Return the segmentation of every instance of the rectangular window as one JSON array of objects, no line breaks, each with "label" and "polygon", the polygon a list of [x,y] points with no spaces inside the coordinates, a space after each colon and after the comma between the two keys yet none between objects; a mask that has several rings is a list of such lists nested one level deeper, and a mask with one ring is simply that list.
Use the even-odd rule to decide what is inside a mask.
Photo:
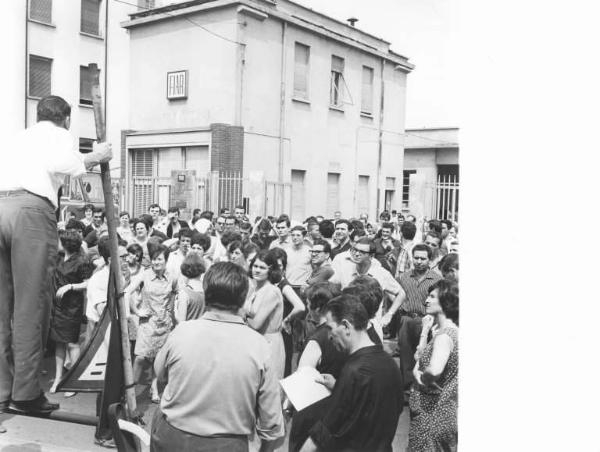
[{"label": "rectangular window", "polygon": [[155,0],[138,0],[138,9],[142,11],[154,8],[155,6]]},{"label": "rectangular window", "polygon": [[29,17],[30,19],[49,24],[51,24],[52,20],[52,0],[30,0],[29,7]]},{"label": "rectangular window", "polygon": [[341,107],[343,103],[343,94],[342,96],[343,82],[344,59],[338,56],[332,55],[331,66],[331,73],[330,96],[330,106]]},{"label": "rectangular window", "polygon": [[373,68],[362,66],[362,85],[361,108],[361,113],[372,114],[373,108]]},{"label": "rectangular window", "polygon": [[326,215],[331,215],[333,218],[334,213],[339,210],[339,185],[340,173],[327,173],[327,198]]},{"label": "rectangular window", "polygon": [[81,32],[97,36],[100,36],[99,27],[100,5],[100,0],[81,0],[81,26],[80,30]]},{"label": "rectangular window", "polygon": [[51,77],[52,59],[31,55],[29,57],[29,97],[38,97],[40,98],[51,94]]},{"label": "rectangular window", "polygon": [[369,176],[365,175],[359,175],[358,194],[358,214],[369,213]]},{"label": "rectangular window", "polygon": [[148,206],[154,202],[153,190],[154,186],[155,163],[154,150],[150,149],[141,149],[139,150],[131,151],[131,171],[133,191],[133,209],[132,216],[137,216],[147,212]]},{"label": "rectangular window", "polygon": [[94,140],[90,138],[79,138],[79,151],[82,153],[88,153],[92,152],[93,148],[93,144]]},{"label": "rectangular window", "polygon": [[92,95],[91,91],[92,85],[92,77],[91,72],[87,66],[80,66],[80,86],[79,103],[85,105],[92,105]]},{"label": "rectangular window", "polygon": [[308,89],[309,67],[310,47],[297,42],[295,44],[295,55],[294,78],[294,97],[298,97],[304,99],[308,99]]},{"label": "rectangular window", "polygon": [[410,184],[410,174],[416,174],[416,170],[404,170],[403,173],[402,199],[402,208],[409,208],[410,196],[409,198]]}]

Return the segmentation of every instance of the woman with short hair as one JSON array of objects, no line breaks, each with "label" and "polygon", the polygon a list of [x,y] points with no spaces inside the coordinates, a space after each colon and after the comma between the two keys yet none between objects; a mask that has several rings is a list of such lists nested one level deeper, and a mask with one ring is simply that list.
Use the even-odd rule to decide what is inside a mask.
[{"label": "woman with short hair", "polygon": [[433,322],[423,324],[422,340],[426,338],[433,323],[437,326],[432,339],[419,354],[413,373],[415,381],[409,400],[411,416],[408,451],[430,451],[434,450],[455,451],[457,447],[458,359],[459,348],[458,340],[459,296],[458,284],[454,281],[444,279],[437,282],[430,289],[429,296],[426,301],[426,313],[433,318]]},{"label": "woman with short hair", "polygon": [[192,251],[185,257],[181,265],[181,273],[183,276],[183,286],[179,288],[175,309],[175,318],[178,323],[199,318],[203,314],[205,307],[205,297],[203,287],[203,276],[206,270],[206,265],[201,255]]}]

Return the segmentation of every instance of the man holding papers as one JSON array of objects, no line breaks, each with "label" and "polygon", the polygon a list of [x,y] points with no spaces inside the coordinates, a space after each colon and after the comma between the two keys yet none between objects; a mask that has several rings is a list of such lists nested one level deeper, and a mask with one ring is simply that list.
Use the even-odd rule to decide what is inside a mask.
[{"label": "man holding papers", "polygon": [[392,443],[403,404],[402,383],[398,367],[382,347],[373,343],[366,332],[369,318],[363,305],[355,296],[343,295],[330,301],[325,308],[331,339],[338,349],[349,355],[337,381],[332,375],[322,374],[318,382],[333,390],[323,414],[310,431],[310,435],[300,452],[323,450],[367,451],[392,451]]}]

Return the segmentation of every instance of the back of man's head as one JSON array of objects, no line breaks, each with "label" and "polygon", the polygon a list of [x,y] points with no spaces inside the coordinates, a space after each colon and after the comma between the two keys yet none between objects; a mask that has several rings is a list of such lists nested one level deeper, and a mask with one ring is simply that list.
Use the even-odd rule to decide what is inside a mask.
[{"label": "back of man's head", "polygon": [[431,220],[428,222],[428,226],[430,231],[434,231],[441,235],[442,232],[442,226],[440,221],[438,220]]},{"label": "back of man's head", "polygon": [[71,116],[71,107],[64,99],[58,96],[51,95],[43,98],[37,103],[37,120],[38,122],[46,120],[54,123],[55,125],[60,126],[65,119]]},{"label": "back of man's head", "polygon": [[332,238],[335,231],[335,227],[334,223],[330,220],[323,220],[319,225],[319,231],[322,237],[327,239],[331,239]]},{"label": "back of man's head", "polygon": [[355,330],[360,331],[365,331],[368,326],[369,317],[367,311],[364,306],[356,296],[346,294],[342,294],[328,302],[325,308],[325,312],[329,312],[336,323],[341,324],[343,320],[345,320],[352,325]]},{"label": "back of man's head", "polygon": [[362,275],[355,278],[347,287],[343,289],[342,293],[358,297],[365,307],[370,319],[375,317],[380,305],[383,300],[383,293],[380,283],[374,278],[366,275]]},{"label": "back of man's head", "polygon": [[416,224],[410,221],[405,221],[401,226],[400,230],[403,238],[406,240],[413,240],[416,234],[417,229]]},{"label": "back of man's head", "polygon": [[230,262],[218,262],[211,266],[204,276],[203,284],[205,295],[205,302],[207,307],[212,307],[221,310],[236,312],[243,306],[248,289],[248,280],[246,271],[240,266]]}]

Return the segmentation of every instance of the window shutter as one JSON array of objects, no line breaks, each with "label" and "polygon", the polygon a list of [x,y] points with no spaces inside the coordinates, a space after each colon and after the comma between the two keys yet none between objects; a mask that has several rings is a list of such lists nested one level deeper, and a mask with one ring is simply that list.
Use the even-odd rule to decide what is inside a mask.
[{"label": "window shutter", "polygon": [[327,210],[326,215],[333,215],[335,211],[339,210],[339,183],[340,173],[328,173],[327,182]]},{"label": "window shutter", "polygon": [[331,70],[337,72],[343,73],[344,69],[344,59],[340,57],[333,55],[332,54]]},{"label": "window shutter", "polygon": [[362,80],[361,110],[361,112],[372,113],[373,107],[373,69],[363,65]]},{"label": "window shutter", "polygon": [[294,96],[302,97],[306,98],[308,94],[308,68],[310,49],[309,47],[300,43],[295,43],[295,56],[294,79]]},{"label": "window shutter", "polygon": [[132,156],[132,176],[149,177],[153,176],[153,149],[144,149],[142,150],[137,150],[133,151]]},{"label": "window shutter", "polygon": [[142,10],[153,9],[155,6],[155,0],[138,0],[138,9]]},{"label": "window shutter", "polygon": [[52,60],[50,59],[30,55],[29,62],[29,96],[36,97],[43,97],[51,94],[51,72]]},{"label": "window shutter", "polygon": [[84,66],[80,66],[80,98],[79,100],[80,104],[92,105],[92,96],[91,92],[92,82],[91,72],[90,72],[88,67]]},{"label": "window shutter", "polygon": [[29,8],[29,15],[30,19],[50,24],[52,21],[52,0],[30,0]]},{"label": "window shutter", "polygon": [[81,5],[81,32],[82,32],[94,35],[99,35],[99,16],[100,4],[99,0],[82,0]]},{"label": "window shutter", "polygon": [[132,152],[132,168],[134,216],[145,213],[149,205],[153,203],[153,190],[154,186],[153,177],[154,172],[153,169],[154,162],[153,157],[154,150],[150,149],[144,149],[142,150],[136,150]]}]

